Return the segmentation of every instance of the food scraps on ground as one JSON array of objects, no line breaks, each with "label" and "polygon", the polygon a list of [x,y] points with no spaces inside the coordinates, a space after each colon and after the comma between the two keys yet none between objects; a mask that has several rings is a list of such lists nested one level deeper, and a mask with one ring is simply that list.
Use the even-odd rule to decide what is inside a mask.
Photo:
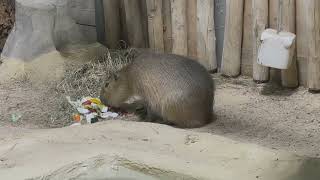
[{"label": "food scraps on ground", "polygon": [[81,125],[82,120],[85,119],[88,124],[95,123],[99,121],[99,119],[115,118],[125,113],[123,112],[116,113],[116,109],[103,105],[99,98],[85,97],[80,100],[74,101],[73,102],[69,96],[66,97],[69,103],[79,112],[73,115],[73,119],[75,123],[71,126],[77,125]]},{"label": "food scraps on ground", "polygon": [[20,114],[11,114],[11,121],[14,122],[18,122],[18,120],[23,116]]}]

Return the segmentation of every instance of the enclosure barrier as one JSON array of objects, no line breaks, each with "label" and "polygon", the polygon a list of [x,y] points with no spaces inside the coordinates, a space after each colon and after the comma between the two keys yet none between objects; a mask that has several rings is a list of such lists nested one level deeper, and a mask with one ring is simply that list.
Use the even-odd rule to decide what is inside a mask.
[{"label": "enclosure barrier", "polygon": [[[218,69],[224,76],[235,77],[242,75],[251,76],[256,83],[273,82],[277,82],[288,88],[294,88],[300,85],[308,87],[310,91],[320,91],[320,51],[319,47],[320,13],[320,1],[312,0],[226,0],[226,9],[224,41],[221,67],[217,67],[215,26],[214,19],[214,7],[217,1],[212,0],[100,0],[103,2],[105,29],[104,43],[111,48],[119,47],[119,42],[126,42],[126,45],[141,48],[151,48],[160,52],[173,53],[192,57],[196,59],[210,71],[214,72]],[[280,18],[282,30],[291,32],[297,35],[291,67],[285,70],[274,69],[257,64],[257,55],[261,42],[260,37],[262,32],[267,28],[277,29]],[[280,16],[280,3],[282,3]]]}]

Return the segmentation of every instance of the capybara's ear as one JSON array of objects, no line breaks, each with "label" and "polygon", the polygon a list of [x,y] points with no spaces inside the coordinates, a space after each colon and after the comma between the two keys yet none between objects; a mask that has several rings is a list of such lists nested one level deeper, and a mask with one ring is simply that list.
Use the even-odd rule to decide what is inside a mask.
[{"label": "capybara's ear", "polygon": [[109,82],[105,82],[104,85],[105,89],[107,86],[108,88]]}]

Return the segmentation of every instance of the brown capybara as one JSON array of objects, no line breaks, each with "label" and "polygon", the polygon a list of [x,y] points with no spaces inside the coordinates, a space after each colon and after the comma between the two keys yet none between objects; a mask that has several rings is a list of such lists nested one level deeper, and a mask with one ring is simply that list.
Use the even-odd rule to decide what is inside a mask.
[{"label": "brown capybara", "polygon": [[215,89],[213,80],[207,70],[196,61],[183,56],[168,54],[153,53],[149,52],[141,54],[134,59],[131,63],[112,75],[102,89],[100,97],[103,103],[112,107],[127,108],[133,103],[136,108],[145,109],[146,115],[146,120],[153,121],[161,121],[167,124],[170,124],[180,128],[195,128],[203,126],[212,121],[214,97],[214,91]]}]

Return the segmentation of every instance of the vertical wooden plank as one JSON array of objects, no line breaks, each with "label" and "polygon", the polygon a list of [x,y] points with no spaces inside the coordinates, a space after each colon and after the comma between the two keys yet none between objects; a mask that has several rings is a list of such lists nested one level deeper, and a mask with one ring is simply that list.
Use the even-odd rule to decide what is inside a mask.
[{"label": "vertical wooden plank", "polygon": [[279,8],[279,0],[269,0],[269,27],[275,29],[277,29],[278,22]]},{"label": "vertical wooden plank", "polygon": [[121,44],[121,48],[125,48],[127,47],[129,42],[128,38],[126,18],[126,14],[125,9],[124,0],[119,0],[120,2],[120,18],[121,22],[120,23],[121,29],[121,33],[120,37],[122,41]]},{"label": "vertical wooden plank", "polygon": [[[269,26],[270,28],[277,29],[278,24],[279,6],[279,0],[269,0]],[[281,85],[281,70],[273,68],[270,68],[270,81],[271,81],[278,84],[279,85]]]},{"label": "vertical wooden plank", "polygon": [[160,52],[164,52],[164,45],[163,28],[162,9],[162,0],[146,0],[147,9],[148,19],[148,24],[149,42],[150,48],[151,48]]},{"label": "vertical wooden plank", "polygon": [[306,13],[307,16],[305,20],[307,21],[308,42],[309,48],[308,46],[309,51],[308,62],[308,87],[310,92],[315,92],[319,93],[320,91],[320,50],[319,52],[320,46],[320,33],[319,35],[320,27],[320,1],[316,0],[309,0],[304,2],[307,7],[307,11],[308,10]]},{"label": "vertical wooden plank", "polygon": [[[296,0],[282,0],[283,4],[282,15],[282,27],[284,31],[293,32],[291,33],[296,33]],[[294,44],[294,52],[291,66],[287,69],[281,71],[282,86],[290,88],[294,88],[298,86],[299,85],[298,80],[298,74],[296,58],[296,44]]]},{"label": "vertical wooden plank", "polygon": [[304,86],[307,87],[308,85],[308,69],[309,43],[309,36],[310,30],[308,29],[307,22],[309,10],[307,4],[305,4],[305,0],[296,0],[296,28],[297,40],[296,38],[297,45],[297,59],[299,74],[299,84]]},{"label": "vertical wooden plank", "polygon": [[171,53],[172,51],[172,36],[171,13],[171,4],[170,0],[163,0],[163,7],[162,11],[163,17],[163,22],[164,40],[164,49],[166,53]]},{"label": "vertical wooden plank", "polygon": [[268,27],[268,0],[253,0],[252,8],[253,14],[253,33],[254,31],[253,40],[253,80],[257,83],[264,83],[268,81],[269,79],[269,68],[267,67],[262,66],[257,63],[258,53],[259,48],[261,44],[260,37],[261,37],[261,33]]},{"label": "vertical wooden plank", "polygon": [[[103,0],[96,0],[94,1],[95,5],[95,22],[96,26],[97,42],[102,43],[100,44],[105,44],[105,21],[103,12],[104,12],[103,4]],[[0,47],[1,49],[1,45],[0,43]]]},{"label": "vertical wooden plank", "polygon": [[146,1],[149,1],[147,0],[139,0],[139,4],[141,13],[142,23],[142,30],[144,35],[145,47],[149,48],[149,38],[147,34],[148,34],[148,21],[147,6]]},{"label": "vertical wooden plank", "polygon": [[186,56],[188,55],[187,40],[187,12],[186,10],[187,4],[185,0],[171,0],[171,4],[172,22],[172,37],[173,37],[172,41],[173,45],[172,49],[172,53]]},{"label": "vertical wooden plank", "polygon": [[248,76],[252,76],[252,68],[253,56],[252,41],[253,36],[252,19],[252,0],[245,0],[244,11],[243,36],[242,45],[241,64],[241,74],[244,75]]},{"label": "vertical wooden plank", "polygon": [[242,0],[226,0],[226,14],[224,42],[223,54],[222,59],[222,65],[221,70],[222,74],[231,77],[235,77],[239,75],[240,74],[241,54],[242,37],[243,25],[243,9],[244,1]]},{"label": "vertical wooden plank", "polygon": [[105,39],[107,47],[112,49],[119,48],[119,44],[121,32],[121,28],[120,21],[121,23],[120,16],[120,1],[118,0],[103,0],[104,15],[105,25]]},{"label": "vertical wooden plank", "polygon": [[144,48],[146,47],[146,43],[145,39],[146,33],[143,27],[143,18],[142,9],[139,0],[123,0],[124,4],[126,20],[126,26],[128,37],[129,45],[138,48]]},{"label": "vertical wooden plank", "polygon": [[197,3],[197,25],[198,31],[197,29],[198,34],[197,39],[197,55],[200,62],[202,64],[210,71],[213,72],[217,71],[216,47],[215,27],[214,26],[214,1],[212,0],[198,0]]},{"label": "vertical wooden plank", "polygon": [[187,15],[188,33],[188,56],[192,57],[193,58],[197,58],[197,0],[187,0]]}]

